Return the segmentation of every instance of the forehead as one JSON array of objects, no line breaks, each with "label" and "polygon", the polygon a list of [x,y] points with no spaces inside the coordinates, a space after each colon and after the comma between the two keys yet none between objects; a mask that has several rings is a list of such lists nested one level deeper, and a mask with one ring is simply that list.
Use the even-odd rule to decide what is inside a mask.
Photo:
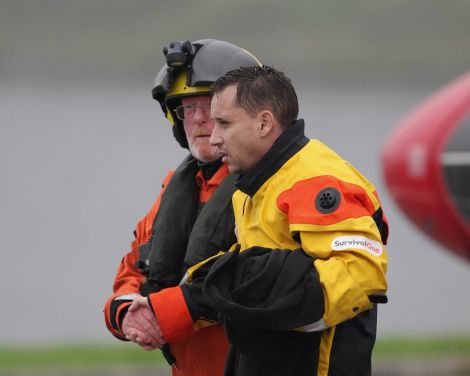
[{"label": "forehead", "polygon": [[206,103],[210,103],[211,97],[211,96],[207,94],[208,95],[202,95],[186,97],[182,99],[182,104],[184,105],[188,105]]},{"label": "forehead", "polygon": [[222,108],[229,107],[234,107],[235,103],[235,99],[237,92],[237,87],[233,85],[225,88],[219,92],[215,94],[213,98],[212,99],[212,103],[216,105],[216,107]]}]

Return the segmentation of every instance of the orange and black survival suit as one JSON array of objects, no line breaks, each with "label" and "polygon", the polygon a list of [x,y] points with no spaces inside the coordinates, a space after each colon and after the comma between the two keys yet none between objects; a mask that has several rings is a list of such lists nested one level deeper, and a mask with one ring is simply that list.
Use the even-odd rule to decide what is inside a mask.
[{"label": "orange and black survival suit", "polygon": [[[305,137],[303,120],[298,120],[284,131],[268,152],[253,169],[239,177],[236,183],[238,189],[233,196],[233,205],[239,245],[221,257],[215,257],[203,284],[203,293],[207,303],[218,312],[231,346],[225,375],[366,376],[371,374],[371,356],[376,334],[377,303],[385,303],[387,286],[386,277],[387,259],[384,245],[388,236],[388,228],[375,188],[357,170],[322,143]],[[189,275],[196,281],[207,262],[189,270]]]},{"label": "orange and black survival suit", "polygon": [[149,297],[149,302],[169,346],[166,350],[174,356],[177,367],[172,368],[173,375],[197,375],[211,376],[222,375],[228,347],[223,328],[212,321],[201,320],[197,307],[191,311],[186,303],[185,291],[178,286],[187,268],[222,250],[228,250],[236,241],[234,233],[234,219],[231,198],[235,188],[233,175],[229,175],[227,167],[219,161],[206,164],[202,164],[189,155],[174,172],[169,174],[165,180],[162,190],[148,214],[138,223],[131,251],[122,260],[114,281],[113,294],[107,301],[105,307],[105,319],[108,328],[113,335],[125,341],[121,328],[123,318],[132,301],[132,294],[141,294]]}]

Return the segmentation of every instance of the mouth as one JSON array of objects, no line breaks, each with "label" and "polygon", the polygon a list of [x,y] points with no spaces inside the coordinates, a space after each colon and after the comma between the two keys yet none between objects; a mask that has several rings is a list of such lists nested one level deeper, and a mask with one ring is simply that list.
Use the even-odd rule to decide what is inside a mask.
[{"label": "mouth", "polygon": [[228,154],[222,151],[223,150],[218,149],[217,152],[217,157],[218,159],[222,159],[222,162],[225,162],[226,159],[228,155],[226,155]]},{"label": "mouth", "polygon": [[223,152],[221,152],[220,155],[222,159],[222,163],[227,163],[228,154],[227,154]]}]

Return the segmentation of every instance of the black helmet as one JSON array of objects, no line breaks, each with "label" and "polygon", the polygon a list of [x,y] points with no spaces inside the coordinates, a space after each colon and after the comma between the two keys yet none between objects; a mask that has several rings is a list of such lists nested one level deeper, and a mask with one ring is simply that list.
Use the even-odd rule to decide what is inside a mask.
[{"label": "black helmet", "polygon": [[209,94],[212,83],[227,72],[245,66],[261,65],[257,58],[247,51],[233,44],[223,41],[212,39],[203,39],[191,43],[190,41],[173,42],[163,47],[163,51],[166,58],[166,63],[159,71],[154,82],[152,93],[153,98],[159,102],[163,111],[173,126],[173,134],[182,147],[188,148],[187,142],[182,121],[175,116],[174,109],[181,104],[182,97]]}]

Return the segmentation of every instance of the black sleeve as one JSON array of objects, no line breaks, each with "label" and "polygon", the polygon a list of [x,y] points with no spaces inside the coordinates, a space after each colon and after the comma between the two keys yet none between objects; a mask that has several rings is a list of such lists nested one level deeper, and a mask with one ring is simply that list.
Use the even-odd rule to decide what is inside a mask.
[{"label": "black sleeve", "polygon": [[[122,326],[122,322],[126,313],[127,313],[129,307],[132,300],[113,300],[111,304],[110,311],[110,321],[113,328],[118,331],[121,331]],[[127,304],[127,307],[124,307],[119,313],[119,317],[117,317],[117,313],[118,309],[122,304]],[[128,340],[118,337],[116,337],[122,340],[126,341]]]},{"label": "black sleeve", "polygon": [[207,319],[213,321],[218,321],[217,312],[208,306],[204,300],[203,293],[203,287],[204,279],[200,277],[192,282],[191,284],[185,284],[181,285],[181,289],[187,305],[189,311],[194,322],[200,319]]},{"label": "black sleeve", "polygon": [[204,282],[213,264],[219,257],[214,257],[213,259],[203,263],[200,267],[193,271],[191,283],[182,284],[181,289],[189,311],[193,320],[196,321],[200,319],[207,319],[213,321],[218,321],[218,313],[208,305],[203,296],[203,288]]}]

